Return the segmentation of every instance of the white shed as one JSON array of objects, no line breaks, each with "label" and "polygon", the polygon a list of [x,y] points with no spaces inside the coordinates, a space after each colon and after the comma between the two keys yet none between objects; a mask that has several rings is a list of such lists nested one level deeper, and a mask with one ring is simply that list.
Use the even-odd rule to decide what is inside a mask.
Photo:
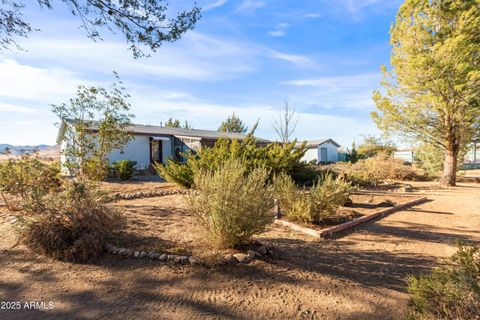
[{"label": "white shed", "polygon": [[[314,161],[317,163],[334,163],[339,161],[338,149],[340,148],[340,145],[332,139],[320,139],[316,140],[307,141],[307,151],[302,159],[303,161],[308,162]],[[301,145],[301,141],[298,145]]]}]

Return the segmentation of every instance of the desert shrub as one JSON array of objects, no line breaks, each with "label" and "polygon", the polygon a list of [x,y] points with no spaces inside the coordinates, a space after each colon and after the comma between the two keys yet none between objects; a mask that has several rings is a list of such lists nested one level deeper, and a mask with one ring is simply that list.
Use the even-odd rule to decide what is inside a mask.
[{"label": "desert shrub", "polygon": [[403,161],[384,153],[381,153],[369,158],[360,160],[353,164],[349,163],[336,163],[335,168],[344,175],[346,179],[356,185],[364,186],[367,185],[377,185],[382,182],[389,180],[414,180],[423,179],[424,175],[422,171],[408,165],[405,165]]},{"label": "desert shrub", "polygon": [[451,259],[451,265],[444,267],[434,269],[430,274],[418,277],[410,276],[407,279],[407,289],[411,296],[406,312],[406,318],[411,320],[424,319],[444,319],[442,320],[453,319],[463,320],[472,319],[480,319],[480,248],[477,246],[470,246],[460,245],[458,251]]},{"label": "desert shrub", "polygon": [[296,141],[284,144],[272,143],[265,146],[259,146],[251,131],[244,140],[219,139],[212,148],[203,148],[194,153],[188,153],[183,156],[188,159],[186,163],[181,163],[173,161],[169,161],[166,166],[162,166],[158,165],[155,167],[159,175],[168,181],[174,182],[188,188],[192,187],[195,173],[203,171],[210,171],[215,170],[231,159],[240,159],[248,172],[250,172],[260,166],[267,169],[270,179],[275,174],[282,172],[286,172],[291,174],[301,166],[301,160],[306,150],[304,146],[296,147]]},{"label": "desert shrub", "polygon": [[175,183],[183,187],[187,188],[191,188],[193,184],[193,172],[191,166],[185,163],[180,163],[169,158],[166,165],[162,164],[153,164],[154,168],[159,176],[163,178],[169,182]]},{"label": "desert shrub", "polygon": [[108,160],[102,162],[95,158],[91,158],[93,159],[88,159],[83,161],[82,170],[82,179],[92,181],[100,181],[105,180],[111,171],[114,170],[110,164]]},{"label": "desert shrub", "polygon": [[34,252],[56,259],[74,262],[83,262],[95,257],[102,252],[111,233],[121,226],[122,220],[117,212],[97,202],[94,195],[83,183],[71,182],[65,190],[52,198],[47,209],[28,221],[22,233],[22,242]]},{"label": "desert shrub", "polygon": [[266,168],[255,168],[249,172],[247,166],[238,160],[229,160],[213,171],[199,171],[194,174],[194,181],[197,194],[190,197],[190,205],[206,237],[213,246],[218,248],[227,247],[234,247],[248,241],[252,235],[264,231],[266,225],[273,221],[273,196],[267,185],[268,174]]},{"label": "desert shrub", "polygon": [[366,159],[381,154],[393,155],[396,149],[395,145],[392,142],[383,140],[383,139],[374,136],[366,135],[363,141],[357,148],[358,155],[358,159]]},{"label": "desert shrub", "polygon": [[128,180],[132,178],[135,169],[135,165],[138,163],[136,161],[126,160],[122,160],[113,163],[113,166],[115,174],[119,179],[124,180]]},{"label": "desert shrub", "polygon": [[[61,182],[59,177],[60,173],[59,167],[54,164],[48,165],[42,162],[37,158],[30,155],[25,155],[18,159],[10,159],[0,163],[0,191],[8,207],[13,210],[20,210],[31,211],[42,210],[45,206],[45,198],[51,191],[60,187]],[[17,201],[8,201],[4,194],[12,195]]]},{"label": "desert shrub", "polygon": [[301,186],[306,186],[311,187],[320,179],[324,176],[329,174],[336,178],[339,174],[334,165],[318,165],[315,163],[307,163],[309,164],[302,163],[294,168],[290,174],[294,181],[296,185]]},{"label": "desert shrub", "polygon": [[273,181],[273,188],[275,196],[279,202],[281,208],[284,209],[285,215],[290,219],[314,223],[319,223],[323,220],[331,217],[335,215],[338,208],[346,202],[350,193],[353,189],[350,183],[341,178],[334,178],[329,174],[324,176],[307,191],[306,189],[298,189],[291,178],[284,174],[275,177]]}]

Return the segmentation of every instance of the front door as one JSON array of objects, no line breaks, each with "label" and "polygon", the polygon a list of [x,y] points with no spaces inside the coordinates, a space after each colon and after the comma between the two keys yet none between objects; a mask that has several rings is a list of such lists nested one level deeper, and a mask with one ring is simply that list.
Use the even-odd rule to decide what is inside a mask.
[{"label": "front door", "polygon": [[320,162],[327,162],[327,148],[321,148],[321,157]]},{"label": "front door", "polygon": [[152,140],[151,143],[151,150],[150,161],[153,162],[157,162],[162,163],[163,161],[163,149],[162,147],[163,145],[161,140]]}]

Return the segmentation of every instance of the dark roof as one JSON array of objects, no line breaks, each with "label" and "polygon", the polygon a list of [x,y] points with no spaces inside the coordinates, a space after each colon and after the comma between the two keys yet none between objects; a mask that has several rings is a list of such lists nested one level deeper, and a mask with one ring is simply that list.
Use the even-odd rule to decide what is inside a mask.
[{"label": "dark roof", "polygon": [[[187,137],[198,138],[208,140],[216,140],[220,138],[239,139],[243,139],[247,137],[247,135],[242,133],[230,132],[222,132],[210,130],[193,129],[177,128],[163,127],[151,125],[133,124],[132,126],[128,127],[128,131],[134,134],[150,135],[154,136],[167,135],[171,135],[181,137]],[[268,140],[256,137],[255,139],[260,142],[269,142]],[[73,120],[66,120],[66,122],[73,123]],[[62,133],[62,128],[60,128],[59,137]],[[91,129],[95,131],[96,127],[95,125]]]},{"label": "dark roof", "polygon": [[[321,139],[311,140],[307,141],[306,147],[311,148],[318,147],[318,146],[323,144],[329,142],[333,144],[338,148],[342,147],[336,142],[332,139],[328,138],[329,139]],[[297,146],[300,146],[303,142],[301,141],[297,143]]]}]

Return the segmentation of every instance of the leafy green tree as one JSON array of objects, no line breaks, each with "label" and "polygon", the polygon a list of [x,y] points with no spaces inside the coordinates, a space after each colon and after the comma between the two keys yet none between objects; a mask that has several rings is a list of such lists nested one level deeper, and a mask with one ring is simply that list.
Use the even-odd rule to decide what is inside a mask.
[{"label": "leafy green tree", "polygon": [[177,119],[170,118],[165,122],[164,127],[169,128],[179,128],[181,127],[180,122],[180,121],[181,120]]},{"label": "leafy green tree", "polygon": [[[434,177],[438,177],[442,171],[444,163],[443,158],[443,150],[435,145],[423,143],[415,148],[414,154],[415,160],[415,164],[424,170],[429,176]],[[464,145],[460,151],[457,157],[457,161],[462,162],[465,158],[465,156],[468,151],[468,145]]]},{"label": "leafy green tree", "polygon": [[355,142],[353,142],[350,151],[348,148],[347,151],[348,161],[352,163],[356,163],[359,159],[359,157]]},{"label": "leafy green tree", "polygon": [[183,128],[188,129],[193,129],[191,125],[188,121],[188,120],[185,119],[183,126]]},{"label": "leafy green tree", "polygon": [[[85,1],[71,0],[61,0],[73,15],[79,17],[81,21],[81,26],[85,31],[88,37],[94,40],[102,40],[100,30],[105,29],[123,34],[132,51],[135,58],[145,55],[141,48],[145,46],[154,52],[165,42],[173,42],[181,38],[184,33],[193,28],[200,17],[200,8],[194,5],[191,10],[178,12],[175,16],[168,11],[168,5],[166,1],[148,0],[123,0],[119,1],[105,0],[89,0]],[[0,49],[7,49],[18,44],[14,41],[16,37],[27,37],[29,33],[35,30],[24,18],[22,12],[26,1],[18,0],[0,0]],[[53,0],[36,0],[41,9],[52,9]]]},{"label": "leafy green tree", "polygon": [[365,136],[363,141],[361,145],[359,145],[357,149],[358,153],[358,158],[363,159],[375,156],[380,153],[384,153],[390,155],[392,155],[396,148],[392,143],[373,136]]},{"label": "leafy green tree", "polygon": [[169,128],[179,128],[192,129],[192,127],[188,120],[185,120],[183,125],[181,125],[181,123],[179,119],[174,119],[170,117],[166,122],[165,121],[164,127]]},{"label": "leafy green tree", "polygon": [[464,145],[469,143],[479,134],[480,120],[480,55],[480,4],[478,0],[450,0],[446,1],[416,0],[407,0],[400,8],[391,31],[391,43],[393,47],[391,54],[391,70],[383,69],[385,78],[382,84],[385,89],[383,94],[376,90],[373,97],[379,112],[373,112],[372,116],[379,128],[388,133],[397,133],[412,139],[434,145],[444,152],[442,184],[452,186],[456,184],[456,174],[458,154]]},{"label": "leafy green tree", "polygon": [[232,115],[228,117],[225,121],[223,121],[218,129],[218,131],[225,132],[229,132],[246,133],[248,129],[244,122],[234,113]]},{"label": "leafy green tree", "polygon": [[60,136],[58,143],[63,142],[62,153],[66,159],[64,164],[71,173],[82,180],[88,178],[104,178],[109,168],[108,155],[115,150],[122,150],[132,138],[127,128],[132,125],[131,119],[135,116],[129,113],[131,107],[128,101],[129,95],[124,93],[125,89],[117,76],[118,81],[113,84],[110,90],[101,87],[87,86],[79,86],[75,97],[71,99],[68,104],[52,105],[52,111],[62,120],[64,131]]}]

